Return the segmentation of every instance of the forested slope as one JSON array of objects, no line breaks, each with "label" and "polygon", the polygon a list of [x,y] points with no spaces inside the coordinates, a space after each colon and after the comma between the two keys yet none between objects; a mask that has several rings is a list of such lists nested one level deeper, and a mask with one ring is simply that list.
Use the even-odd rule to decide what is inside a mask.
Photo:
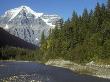
[{"label": "forested slope", "polygon": [[105,63],[110,62],[110,0],[108,0],[107,5],[103,4],[99,4],[98,2],[94,10],[89,11],[86,9],[84,9],[83,14],[79,16],[78,15],[75,11],[73,13],[71,18],[70,18],[66,21],[60,20],[60,22],[56,27],[54,30],[50,30],[50,34],[48,38],[46,40],[43,33],[42,35],[41,46],[41,51],[46,59],[54,59],[61,58],[69,60],[80,63],[84,63],[92,61],[100,62],[104,62]]}]

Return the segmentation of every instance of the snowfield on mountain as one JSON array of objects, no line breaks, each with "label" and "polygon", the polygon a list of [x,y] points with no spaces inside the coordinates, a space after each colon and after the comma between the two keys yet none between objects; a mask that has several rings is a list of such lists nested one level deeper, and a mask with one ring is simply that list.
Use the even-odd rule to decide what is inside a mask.
[{"label": "snowfield on mountain", "polygon": [[38,13],[34,11],[29,7],[25,6],[20,6],[20,7],[6,11],[5,14],[0,17],[0,27],[2,27],[11,34],[16,36],[26,41],[36,45],[40,45],[39,44],[41,37],[42,32],[44,31],[45,36],[47,37],[49,33],[49,30],[54,28],[56,23],[60,18],[61,20],[61,17],[55,14],[56,15],[50,15],[42,13]]}]

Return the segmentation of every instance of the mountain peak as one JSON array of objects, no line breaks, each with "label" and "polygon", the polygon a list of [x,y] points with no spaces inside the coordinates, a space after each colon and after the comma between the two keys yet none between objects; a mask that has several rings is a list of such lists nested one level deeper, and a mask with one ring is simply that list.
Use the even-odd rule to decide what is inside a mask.
[{"label": "mountain peak", "polygon": [[32,11],[32,9],[30,7],[26,6],[22,6],[18,7],[20,10],[24,10],[30,12],[28,11]]},{"label": "mountain peak", "polygon": [[17,8],[15,8],[15,9],[27,11],[29,13],[33,13],[34,12],[34,13],[36,12],[32,10],[30,7],[26,6],[21,6]]},{"label": "mountain peak", "polygon": [[6,11],[4,16],[9,15],[11,17],[9,21],[10,21],[18,15],[22,10],[26,12],[24,13],[28,13],[27,14],[29,13],[32,14],[37,18],[43,15],[43,13],[37,13],[30,8],[31,7],[25,6],[20,6],[20,7],[8,10],[9,11]]},{"label": "mountain peak", "polygon": [[31,8],[27,6],[25,6],[27,5],[23,5],[19,7],[24,8]]}]

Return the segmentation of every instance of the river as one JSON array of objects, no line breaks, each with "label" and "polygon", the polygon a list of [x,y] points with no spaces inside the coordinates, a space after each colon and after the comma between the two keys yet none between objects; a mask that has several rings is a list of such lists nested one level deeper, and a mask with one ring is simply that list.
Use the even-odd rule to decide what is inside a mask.
[{"label": "river", "polygon": [[0,82],[110,82],[110,80],[100,78],[86,75],[80,75],[76,73],[75,73],[70,70],[63,68],[51,66],[46,65],[37,63],[35,62],[23,62],[7,61],[1,61],[0,64]]}]

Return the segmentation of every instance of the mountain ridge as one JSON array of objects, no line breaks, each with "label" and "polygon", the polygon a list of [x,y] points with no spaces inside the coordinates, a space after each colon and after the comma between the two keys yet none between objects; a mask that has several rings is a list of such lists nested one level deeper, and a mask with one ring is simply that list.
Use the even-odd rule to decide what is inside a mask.
[{"label": "mountain ridge", "polygon": [[61,17],[57,15],[50,15],[42,13],[40,13],[33,11],[30,7],[24,6],[20,6],[20,7],[12,9],[9,10],[5,12],[5,14],[0,17],[0,27],[2,27],[11,34],[16,36],[30,43],[37,45],[39,45],[41,37],[42,32],[44,32],[45,36],[48,37],[49,31],[50,29],[54,29],[56,24],[59,19],[61,19]]}]

